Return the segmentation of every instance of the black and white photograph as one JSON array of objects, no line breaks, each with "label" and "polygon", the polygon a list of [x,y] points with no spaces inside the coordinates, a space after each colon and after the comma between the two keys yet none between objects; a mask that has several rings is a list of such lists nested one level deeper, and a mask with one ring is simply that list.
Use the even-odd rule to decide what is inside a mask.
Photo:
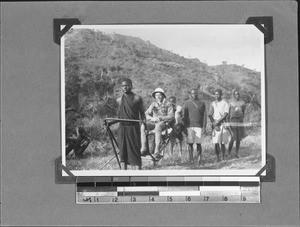
[{"label": "black and white photograph", "polygon": [[250,226],[299,226],[299,92],[298,5],[296,1],[76,1],[0,2],[1,96],[0,226]]},{"label": "black and white photograph", "polygon": [[61,39],[61,119],[62,163],[76,176],[148,176],[255,175],[266,163],[265,72],[264,35],[253,25],[237,24],[119,24],[117,25],[74,25]]}]

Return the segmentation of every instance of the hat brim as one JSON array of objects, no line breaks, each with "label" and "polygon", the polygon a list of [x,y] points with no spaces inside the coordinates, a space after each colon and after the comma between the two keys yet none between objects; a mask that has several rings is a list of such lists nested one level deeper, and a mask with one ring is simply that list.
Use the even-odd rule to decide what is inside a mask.
[{"label": "hat brim", "polygon": [[152,93],[152,97],[155,98],[155,94],[157,93],[161,93],[164,97],[165,99],[166,97],[165,93],[156,91],[157,92],[154,92]]}]

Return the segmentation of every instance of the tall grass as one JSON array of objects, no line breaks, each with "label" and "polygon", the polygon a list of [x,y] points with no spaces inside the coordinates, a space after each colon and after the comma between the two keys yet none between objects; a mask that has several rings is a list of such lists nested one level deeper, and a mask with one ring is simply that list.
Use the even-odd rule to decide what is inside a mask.
[{"label": "tall grass", "polygon": [[[203,157],[201,166],[197,162],[197,156],[196,147],[194,144],[194,163],[189,162],[189,157],[188,146],[185,140],[183,142],[183,147],[182,156],[179,155],[179,147],[177,143],[174,148],[173,154],[171,154],[169,145],[166,147],[163,158],[154,166],[151,159],[142,159],[142,169],[149,170],[168,170],[172,169],[176,170],[187,169],[255,169],[261,167],[261,134],[259,128],[255,128],[248,132],[248,136],[241,141],[241,145],[239,153],[239,158],[234,158],[235,150],[235,146],[234,146],[230,156],[226,148],[226,159],[217,163],[217,159],[211,139],[211,135],[204,135],[202,145],[202,155]],[[111,143],[106,141],[105,142],[93,141],[92,142],[84,153],[84,157],[79,159],[75,158],[72,154],[68,156],[66,161],[68,169],[75,170],[118,170],[119,166],[114,154]]]}]

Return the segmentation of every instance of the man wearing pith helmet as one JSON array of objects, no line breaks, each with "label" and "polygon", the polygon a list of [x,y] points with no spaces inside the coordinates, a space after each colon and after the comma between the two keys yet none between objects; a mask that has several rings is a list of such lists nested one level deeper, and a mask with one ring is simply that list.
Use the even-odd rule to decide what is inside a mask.
[{"label": "man wearing pith helmet", "polygon": [[[145,113],[147,121],[147,128],[150,132],[155,134],[155,144],[154,157],[157,158],[161,158],[161,155],[159,149],[160,144],[161,140],[161,133],[167,128],[167,124],[174,119],[174,112],[171,103],[167,102],[166,99],[166,95],[163,89],[161,88],[156,88],[154,92],[152,92],[152,97],[155,98],[155,101],[151,103],[150,107],[147,109]],[[142,144],[141,153],[144,154],[147,152],[146,143],[146,136],[145,127],[146,126],[142,125],[141,130],[141,142]]]}]

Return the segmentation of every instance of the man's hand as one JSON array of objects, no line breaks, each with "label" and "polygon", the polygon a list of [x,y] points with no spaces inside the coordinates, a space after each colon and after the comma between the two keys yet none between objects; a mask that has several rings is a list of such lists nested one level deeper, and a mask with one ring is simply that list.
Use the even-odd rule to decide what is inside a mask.
[{"label": "man's hand", "polygon": [[220,126],[216,125],[218,126],[214,127],[214,130],[218,131],[222,130],[220,128]]},{"label": "man's hand", "polygon": [[216,122],[212,123],[212,127],[215,128],[218,124],[219,123]]},{"label": "man's hand", "polygon": [[80,134],[76,135],[75,134],[71,134],[68,138],[68,139],[75,140],[80,140],[81,139],[81,135]]},{"label": "man's hand", "polygon": [[152,121],[157,122],[161,121],[160,120],[160,118],[158,117],[152,117]]}]

